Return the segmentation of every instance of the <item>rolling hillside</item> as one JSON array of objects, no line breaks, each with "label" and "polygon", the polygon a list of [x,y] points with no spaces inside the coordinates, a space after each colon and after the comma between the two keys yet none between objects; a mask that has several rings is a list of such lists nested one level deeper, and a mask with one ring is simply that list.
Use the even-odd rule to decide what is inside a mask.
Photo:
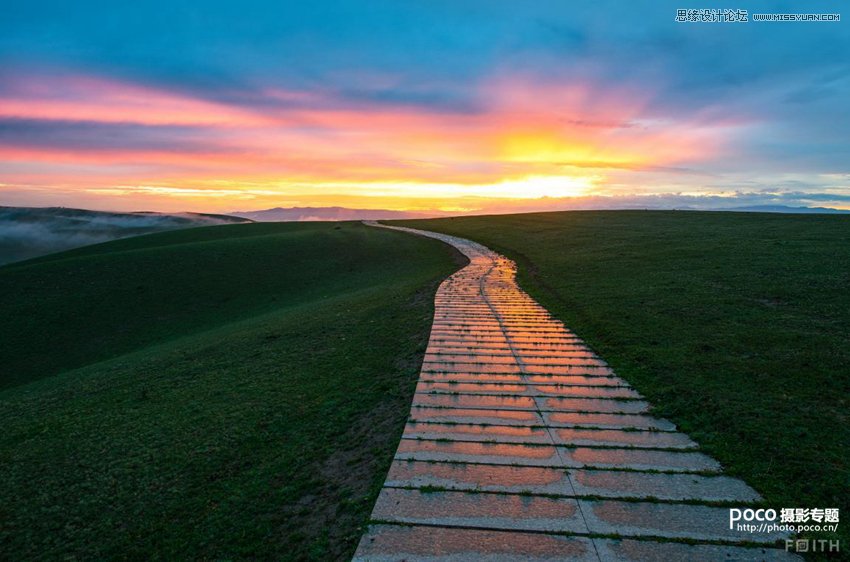
[{"label": "rolling hillside", "polygon": [[386,471],[402,429],[429,330],[436,284],[458,266],[458,256],[438,242],[350,223],[303,223],[234,225],[169,232],[111,242],[0,268],[0,360],[3,388],[0,403],[0,548],[7,559],[199,559],[345,559],[350,557]]}]

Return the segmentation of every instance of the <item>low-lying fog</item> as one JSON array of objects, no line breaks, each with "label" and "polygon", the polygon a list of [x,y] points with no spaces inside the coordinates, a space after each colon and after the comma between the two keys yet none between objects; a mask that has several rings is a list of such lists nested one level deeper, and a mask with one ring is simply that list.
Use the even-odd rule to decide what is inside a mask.
[{"label": "low-lying fog", "polygon": [[86,245],[132,236],[166,230],[191,227],[243,222],[249,222],[243,219],[222,215],[207,215],[190,213],[174,214],[150,213],[117,213],[61,208],[36,208],[0,207],[0,265]]}]

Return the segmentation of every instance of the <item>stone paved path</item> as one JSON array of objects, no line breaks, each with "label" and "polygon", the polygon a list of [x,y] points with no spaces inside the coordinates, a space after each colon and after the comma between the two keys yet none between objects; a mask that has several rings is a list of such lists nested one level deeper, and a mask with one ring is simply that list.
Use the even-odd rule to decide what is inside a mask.
[{"label": "stone paved path", "polygon": [[371,525],[359,544],[354,560],[797,560],[772,544],[784,534],[750,534],[729,530],[729,507],[743,507],[759,499],[759,495],[742,481],[721,475],[721,466],[671,423],[649,415],[649,404],[581,341],[516,285],[514,263],[477,243],[441,234],[398,228],[449,243],[470,258],[470,264],[443,282],[437,293],[434,324],[407,426],[372,515]]}]

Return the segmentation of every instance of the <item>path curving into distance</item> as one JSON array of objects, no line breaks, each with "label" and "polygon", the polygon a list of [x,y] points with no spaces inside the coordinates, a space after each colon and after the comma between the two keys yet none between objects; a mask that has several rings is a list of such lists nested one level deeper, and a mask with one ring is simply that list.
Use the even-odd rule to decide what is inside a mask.
[{"label": "path curving into distance", "polygon": [[741,480],[723,476],[720,463],[698,451],[698,445],[668,421],[650,416],[648,403],[582,342],[517,286],[514,263],[480,244],[457,237],[365,221],[369,224],[434,238],[456,247],[471,263],[444,281],[437,291],[433,327],[407,425],[354,560],[398,560],[797,560],[774,543],[785,534],[752,534],[729,529],[729,507],[744,508],[761,498]]}]

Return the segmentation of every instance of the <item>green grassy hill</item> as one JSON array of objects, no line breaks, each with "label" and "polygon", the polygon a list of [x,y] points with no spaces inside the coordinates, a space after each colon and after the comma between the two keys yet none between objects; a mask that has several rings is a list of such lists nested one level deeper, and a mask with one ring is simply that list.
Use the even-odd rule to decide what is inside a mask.
[{"label": "green grassy hill", "polygon": [[459,257],[439,242],[350,223],[239,224],[177,231],[106,243],[0,268],[0,500],[0,558],[9,559],[345,559],[353,552],[402,430],[430,326],[434,292],[439,281],[459,266]]},{"label": "green grassy hill", "polygon": [[[850,218],[843,216],[639,211],[635,212],[572,212],[405,221],[399,224],[469,237],[509,256],[518,263],[520,284],[584,339],[655,405],[657,413],[673,420],[735,474],[742,476],[763,494],[771,507],[840,508],[842,513],[850,513],[850,267]],[[850,542],[849,525],[839,524],[843,544]]]}]

